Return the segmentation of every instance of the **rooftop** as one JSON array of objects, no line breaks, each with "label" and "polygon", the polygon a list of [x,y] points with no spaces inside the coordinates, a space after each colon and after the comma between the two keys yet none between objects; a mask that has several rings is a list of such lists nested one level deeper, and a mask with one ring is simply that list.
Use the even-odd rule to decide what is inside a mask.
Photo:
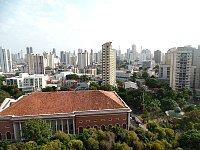
[{"label": "rooftop", "polygon": [[127,107],[115,92],[110,91],[92,90],[84,90],[82,91],[71,91],[49,92],[35,92],[29,95],[25,96],[12,105],[1,112],[0,111],[0,115],[5,116],[9,115],[20,116],[42,115],[47,114],[69,113],[79,111],[97,110],[110,109],[114,109],[127,108]]}]

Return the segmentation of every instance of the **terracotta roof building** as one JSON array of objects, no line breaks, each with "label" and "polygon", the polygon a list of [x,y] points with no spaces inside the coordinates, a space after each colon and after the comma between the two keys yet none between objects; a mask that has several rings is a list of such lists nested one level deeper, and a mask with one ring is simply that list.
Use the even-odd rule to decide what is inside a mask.
[{"label": "terracotta roof building", "polygon": [[35,92],[29,95],[23,97],[16,102],[11,104],[10,106],[0,112],[0,138],[10,140],[23,140],[23,131],[22,131],[25,121],[34,118],[40,118],[46,120],[49,124],[53,130],[52,134],[59,130],[61,130],[67,133],[76,134],[82,133],[84,128],[95,128],[104,130],[109,127],[113,125],[117,125],[125,128],[129,127],[130,118],[130,114],[131,110],[124,102],[115,92],[111,91],[91,90],[85,91],[72,91],[50,92]]}]

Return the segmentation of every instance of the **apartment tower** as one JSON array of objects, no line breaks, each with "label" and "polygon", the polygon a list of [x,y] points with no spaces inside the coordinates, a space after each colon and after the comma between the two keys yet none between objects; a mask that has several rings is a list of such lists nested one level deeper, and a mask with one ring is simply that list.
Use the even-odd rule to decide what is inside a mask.
[{"label": "apartment tower", "polygon": [[115,86],[116,84],[116,53],[114,49],[112,49],[112,42],[108,42],[102,45],[102,79],[104,84],[109,84]]}]

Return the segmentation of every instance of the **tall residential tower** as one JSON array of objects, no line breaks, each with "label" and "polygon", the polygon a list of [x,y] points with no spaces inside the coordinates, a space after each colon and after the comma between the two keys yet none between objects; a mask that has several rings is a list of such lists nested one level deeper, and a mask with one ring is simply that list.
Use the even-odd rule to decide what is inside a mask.
[{"label": "tall residential tower", "polygon": [[112,49],[112,42],[108,42],[102,45],[102,79],[104,84],[109,84],[115,86],[116,84],[116,53],[114,49]]}]

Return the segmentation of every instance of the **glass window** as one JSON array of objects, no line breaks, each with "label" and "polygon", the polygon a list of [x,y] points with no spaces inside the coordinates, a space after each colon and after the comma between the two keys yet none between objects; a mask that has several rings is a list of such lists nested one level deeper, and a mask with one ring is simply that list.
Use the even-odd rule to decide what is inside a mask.
[{"label": "glass window", "polygon": [[9,132],[6,133],[6,138],[7,140],[11,140],[11,133]]}]

